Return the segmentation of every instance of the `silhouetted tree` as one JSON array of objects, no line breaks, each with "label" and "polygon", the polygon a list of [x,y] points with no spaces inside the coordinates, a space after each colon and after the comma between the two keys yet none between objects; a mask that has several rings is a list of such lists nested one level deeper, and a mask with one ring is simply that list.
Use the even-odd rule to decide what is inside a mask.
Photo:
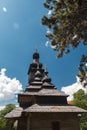
[{"label": "silhouetted tree", "polygon": [[[46,36],[48,38],[51,45],[54,50],[58,51],[58,57],[62,57],[65,54],[69,53],[71,50],[71,48],[77,48],[80,44],[87,45],[87,0],[46,0],[45,4],[44,2],[44,7],[48,9],[49,11],[47,16],[43,16],[42,20],[42,24],[46,26],[47,26],[48,30]],[[79,69],[81,73],[78,74],[82,81],[82,77],[84,78],[85,78],[83,73],[83,76],[82,76],[81,65]],[[83,62],[87,63],[87,56],[85,55],[86,60]],[[83,60],[83,57],[82,58]],[[84,66],[85,68],[85,65]],[[85,71],[84,72],[85,74]]]}]

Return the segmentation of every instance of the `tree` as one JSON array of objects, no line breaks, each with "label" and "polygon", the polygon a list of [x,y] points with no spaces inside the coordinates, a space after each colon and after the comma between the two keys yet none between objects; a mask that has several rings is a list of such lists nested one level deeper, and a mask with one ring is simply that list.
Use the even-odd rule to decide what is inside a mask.
[{"label": "tree", "polygon": [[[76,106],[80,107],[86,110],[87,110],[87,94],[85,94],[83,90],[80,89],[79,91],[74,94],[74,99],[72,104]],[[80,119],[80,123],[82,130],[87,129],[87,113],[85,113],[81,115]]]},{"label": "tree", "polygon": [[6,119],[4,117],[6,114],[15,108],[15,105],[13,104],[10,104],[6,105],[6,107],[2,110],[0,112],[0,130],[7,130]]},{"label": "tree", "polygon": [[6,120],[0,117],[0,130],[7,130],[6,125]]},{"label": "tree", "polygon": [[79,67],[79,74],[76,75],[80,78],[80,80],[85,88],[86,84],[87,86],[87,56],[83,55],[82,56],[78,69]]},{"label": "tree", "polygon": [[3,115],[3,117],[8,113],[15,108],[15,105],[13,104],[7,104],[4,109],[0,111],[0,117],[2,117]]},{"label": "tree", "polygon": [[[71,50],[71,48],[77,48],[80,44],[87,45],[87,0],[46,0],[45,4],[44,2],[44,7],[48,9],[49,11],[48,16],[43,16],[42,20],[42,24],[46,26],[47,26],[48,30],[46,36],[51,44],[52,48],[58,52],[58,58],[63,56],[64,54],[68,54]],[[81,81],[82,81],[82,77],[84,78],[85,69],[81,70],[81,68],[85,68],[81,66],[80,66],[79,70],[80,70],[79,77],[81,77]],[[85,63],[87,63],[87,57],[85,54],[86,59]],[[84,73],[81,72],[84,71]]]},{"label": "tree", "polygon": [[58,51],[59,52],[58,57],[60,57],[65,53],[66,53],[70,52],[70,48],[72,47],[75,48],[80,44],[82,44],[87,45],[87,0],[46,0],[46,3],[45,1],[44,5],[47,9],[51,11],[50,16],[43,16],[42,20],[42,24],[45,25],[51,30],[50,33],[46,34],[50,41],[52,46],[54,46],[54,49]]}]

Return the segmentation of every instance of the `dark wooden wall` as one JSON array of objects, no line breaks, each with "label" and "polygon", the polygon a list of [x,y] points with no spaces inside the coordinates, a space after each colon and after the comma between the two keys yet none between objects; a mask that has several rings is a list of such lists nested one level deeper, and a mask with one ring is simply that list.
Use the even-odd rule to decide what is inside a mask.
[{"label": "dark wooden wall", "polygon": [[[76,114],[74,113],[56,113],[58,114],[54,113],[32,113],[29,115],[27,115],[28,117],[21,119],[20,119],[19,123],[18,130],[56,130],[56,129],[54,126],[54,129],[52,125],[54,122],[58,122],[59,124],[60,129],[58,128],[57,130],[80,130],[79,125],[79,120]],[[28,122],[27,120],[28,118]],[[29,128],[28,126],[29,124]]]}]

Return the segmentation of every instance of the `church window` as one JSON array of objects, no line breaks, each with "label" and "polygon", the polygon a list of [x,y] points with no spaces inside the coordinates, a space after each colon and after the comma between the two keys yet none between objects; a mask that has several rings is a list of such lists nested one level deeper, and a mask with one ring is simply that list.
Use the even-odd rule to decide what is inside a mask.
[{"label": "church window", "polygon": [[60,130],[60,124],[57,120],[56,122],[52,122],[52,130]]}]

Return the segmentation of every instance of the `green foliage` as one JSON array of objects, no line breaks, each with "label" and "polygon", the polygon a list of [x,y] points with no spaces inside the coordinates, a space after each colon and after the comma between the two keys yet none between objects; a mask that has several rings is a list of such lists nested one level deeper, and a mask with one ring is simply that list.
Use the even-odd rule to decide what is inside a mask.
[{"label": "green foliage", "polygon": [[[44,7],[50,11],[52,12],[49,15],[45,16],[42,17],[42,24],[46,26],[50,30],[49,33],[47,32],[46,36],[49,40],[53,49],[59,53],[57,54],[58,58],[62,57],[64,54],[68,54],[71,50],[71,48],[77,48],[80,44],[87,45],[87,0],[46,0],[45,4],[44,2]],[[81,81],[81,83],[84,79],[86,82],[86,84],[84,84],[85,87],[87,83],[87,77],[85,72],[84,65],[80,64],[79,68],[80,72],[78,75],[80,77]],[[87,56],[85,56],[86,60],[84,63],[87,63]],[[83,56],[82,57],[83,59]]]},{"label": "green foliage", "polygon": [[2,110],[0,112],[0,130],[7,130],[6,119],[4,117],[6,114],[15,108],[15,105],[13,104],[10,104],[6,105],[6,107]]},{"label": "green foliage", "polygon": [[14,126],[13,130],[17,130],[17,126]]},{"label": "green foliage", "polygon": [[87,84],[87,64],[86,66],[87,62],[87,56],[83,55],[82,57],[78,68],[79,68],[79,74],[77,75],[80,79],[82,83],[83,81],[83,84],[84,88]]},{"label": "green foliage", "polygon": [[[74,105],[80,107],[86,110],[87,110],[87,94],[85,94],[83,90],[79,90],[78,92],[74,94],[73,106]],[[83,130],[87,129],[87,113],[86,113],[82,114],[82,115],[80,119],[80,122],[82,130]]]},{"label": "green foliage", "polygon": [[74,94],[74,97],[73,104],[84,109],[87,109],[87,94],[84,93],[84,91],[80,89],[77,93]]},{"label": "green foliage", "polygon": [[6,107],[2,110],[0,112],[0,117],[3,116],[4,116],[9,112],[15,108],[15,105],[13,104],[10,104],[6,105]]},{"label": "green foliage", "polygon": [[0,117],[0,130],[7,130],[6,125],[6,120]]},{"label": "green foliage", "polygon": [[46,0],[45,4],[44,2],[44,7],[53,12],[51,14],[47,16],[43,16],[42,20],[42,24],[47,26],[51,31],[50,33],[46,34],[46,37],[48,37],[51,43],[51,45],[55,47],[55,50],[59,52],[58,57],[60,57],[69,52],[71,47],[75,48],[80,44],[82,44],[87,45],[87,1],[85,0]]}]

